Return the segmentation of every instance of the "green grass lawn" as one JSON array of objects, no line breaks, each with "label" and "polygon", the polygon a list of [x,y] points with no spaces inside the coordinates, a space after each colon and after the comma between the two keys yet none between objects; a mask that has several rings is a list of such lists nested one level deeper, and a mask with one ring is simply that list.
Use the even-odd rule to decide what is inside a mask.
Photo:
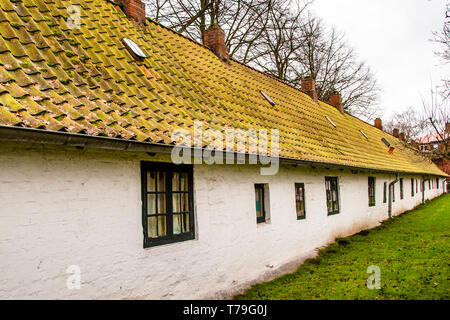
[{"label": "green grass lawn", "polygon": [[[316,258],[309,259],[293,273],[283,276],[272,281],[253,286],[243,294],[233,298],[238,299],[430,299],[450,299],[450,194],[447,194],[383,223],[379,226],[344,239],[338,239],[335,243],[320,251]],[[377,265],[380,269],[381,288],[369,290],[365,282],[372,275],[366,272],[370,265]]]}]

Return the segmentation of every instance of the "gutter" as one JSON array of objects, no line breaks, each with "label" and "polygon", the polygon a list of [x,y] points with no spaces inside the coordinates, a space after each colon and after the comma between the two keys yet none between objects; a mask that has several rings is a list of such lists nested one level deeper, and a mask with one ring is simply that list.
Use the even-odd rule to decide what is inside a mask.
[{"label": "gutter", "polygon": [[[81,148],[97,148],[111,150],[154,153],[170,154],[176,145],[171,145],[160,143],[142,142],[102,136],[94,136],[83,134],[57,131],[53,131],[23,127],[16,127],[0,125],[0,141],[3,140],[18,142],[27,142],[44,144],[59,145]],[[281,163],[291,165],[305,165],[314,167],[318,166],[326,168],[345,169],[367,171],[377,173],[398,174],[398,171],[378,169],[363,167],[305,160],[277,157],[266,157],[270,159],[278,159]],[[224,157],[232,153],[235,160],[244,158],[247,162],[249,154],[234,152],[223,151]],[[191,148],[193,155],[200,148]],[[419,172],[411,172],[405,171],[401,173],[417,174]],[[444,174],[435,176],[449,177]]]},{"label": "gutter", "polygon": [[389,218],[392,218],[392,197],[394,190],[394,186],[399,180],[399,173],[396,173],[396,177],[395,180],[391,181],[389,184],[389,192],[388,199],[389,197],[388,204],[388,214]]}]

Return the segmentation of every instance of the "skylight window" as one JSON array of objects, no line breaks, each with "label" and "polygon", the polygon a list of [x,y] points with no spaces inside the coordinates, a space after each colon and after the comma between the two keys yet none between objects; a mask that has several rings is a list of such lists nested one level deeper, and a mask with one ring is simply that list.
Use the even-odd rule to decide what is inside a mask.
[{"label": "skylight window", "polygon": [[333,126],[334,127],[336,128],[336,126],[334,122],[328,117],[326,115],[326,118]]},{"label": "skylight window", "polygon": [[390,143],[384,138],[382,138],[381,141],[388,147],[390,147]]},{"label": "skylight window", "polygon": [[273,106],[276,104],[271,98],[270,96],[263,91],[260,91],[260,92],[269,103]]},{"label": "skylight window", "polygon": [[122,41],[127,49],[134,58],[139,59],[144,59],[148,57],[145,54],[137,44],[133,41],[127,38],[123,38]]},{"label": "skylight window", "polygon": [[368,139],[368,136],[361,130],[359,130],[363,136],[367,139]]}]

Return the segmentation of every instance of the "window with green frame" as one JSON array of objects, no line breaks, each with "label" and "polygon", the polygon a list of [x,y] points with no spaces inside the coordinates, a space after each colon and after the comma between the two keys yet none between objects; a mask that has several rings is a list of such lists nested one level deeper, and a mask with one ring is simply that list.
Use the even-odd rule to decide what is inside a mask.
[{"label": "window with green frame", "polygon": [[414,197],[414,180],[415,179],[411,178],[411,197]]},{"label": "window with green frame", "polygon": [[325,177],[326,195],[327,207],[328,215],[338,214],[339,212],[339,197],[338,178],[336,177]]},{"label": "window with green frame", "polygon": [[305,190],[304,183],[295,183],[295,190],[296,204],[296,208],[297,220],[305,219],[306,217],[305,202]]},{"label": "window with green frame", "polygon": [[141,162],[142,198],[142,216],[144,231],[144,247],[149,247],[169,243],[194,239],[193,185],[193,172],[192,165],[177,165],[169,163],[149,162]]},{"label": "window with green frame", "polygon": [[264,184],[255,184],[255,199],[256,213],[256,217],[257,223],[262,223],[266,221],[265,197],[265,188]]},{"label": "window with green frame", "polygon": [[386,203],[387,201],[387,182],[384,182],[383,189],[383,203]]},{"label": "window with green frame", "polygon": [[375,206],[376,201],[375,200],[375,178],[373,177],[368,177],[368,192],[369,206]]}]

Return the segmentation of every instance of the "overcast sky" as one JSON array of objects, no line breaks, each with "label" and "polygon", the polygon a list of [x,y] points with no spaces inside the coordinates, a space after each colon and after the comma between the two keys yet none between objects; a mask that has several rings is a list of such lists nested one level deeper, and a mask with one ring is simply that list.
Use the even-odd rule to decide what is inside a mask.
[{"label": "overcast sky", "polygon": [[444,22],[446,4],[446,0],[315,0],[310,9],[328,24],[334,26],[345,33],[349,44],[355,48],[359,58],[367,63],[375,74],[382,91],[380,104],[384,111],[383,119],[387,119],[386,115],[405,110],[409,106],[413,106],[421,110],[421,95],[428,95],[431,81],[437,85],[445,74],[450,75],[450,65],[444,67],[432,53],[439,47],[428,40],[432,37],[432,31],[441,30]]}]

